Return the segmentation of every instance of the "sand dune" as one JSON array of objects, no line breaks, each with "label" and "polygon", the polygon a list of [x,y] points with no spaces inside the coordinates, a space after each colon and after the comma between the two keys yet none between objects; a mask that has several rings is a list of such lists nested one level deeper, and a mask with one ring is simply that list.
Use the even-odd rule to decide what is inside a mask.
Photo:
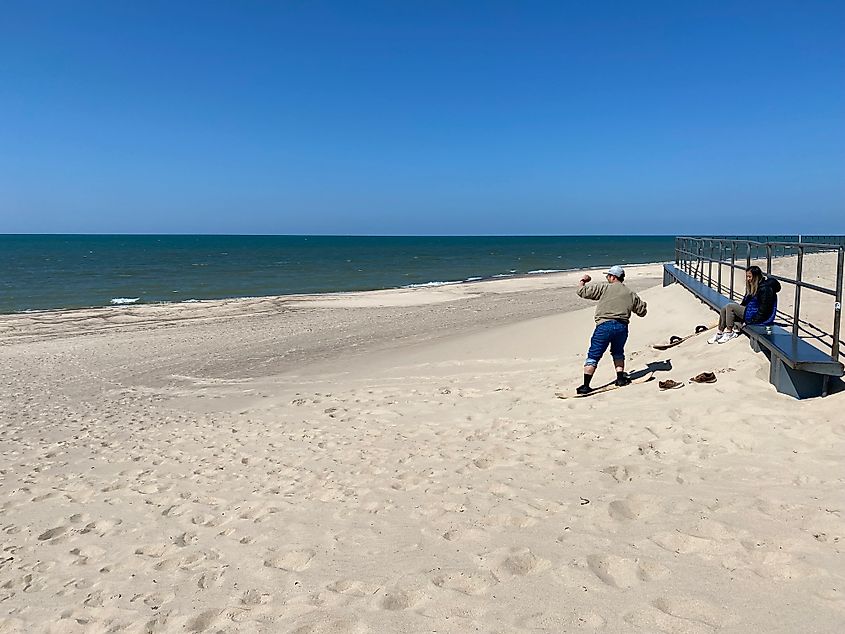
[{"label": "sand dune", "polygon": [[[836,632],[845,618],[845,566],[841,558],[844,426],[841,394],[803,402],[778,394],[768,382],[766,358],[751,351],[744,337],[717,347],[698,336],[664,353],[650,347],[716,316],[679,287],[658,288],[659,268],[643,266],[631,275],[650,307],[647,318],[633,322],[628,348],[630,370],[663,360],[672,366],[658,376],[683,381],[702,371],[715,371],[718,382],[661,392],[655,380],[586,399],[558,400],[554,392],[575,389],[592,325],[592,305],[574,298],[575,273],[498,283],[331,297],[234,301],[205,306],[137,307],[0,319],[1,482],[0,632],[571,632]],[[595,382],[609,380],[614,372],[605,360]]]}]

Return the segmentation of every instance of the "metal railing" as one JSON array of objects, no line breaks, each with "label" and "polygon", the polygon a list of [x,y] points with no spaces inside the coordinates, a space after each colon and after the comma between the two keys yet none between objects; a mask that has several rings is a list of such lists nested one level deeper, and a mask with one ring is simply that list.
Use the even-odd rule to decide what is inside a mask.
[{"label": "metal railing", "polygon": [[810,235],[793,234],[789,235],[718,235],[706,236],[707,238],[729,240],[735,240],[743,242],[748,241],[763,243],[772,242],[787,243],[817,244],[839,246],[845,246],[845,235]]},{"label": "metal railing", "polygon": [[[830,242],[822,242],[820,236],[801,236],[801,241],[776,241],[731,237],[690,237],[682,236],[675,239],[675,263],[678,268],[721,294],[725,291],[731,300],[743,297],[741,293],[736,293],[737,269],[742,272],[739,278],[744,288],[744,271],[754,262],[765,263],[765,273],[783,283],[794,285],[795,293],[792,314],[777,310],[777,317],[787,322],[792,328],[793,335],[797,338],[802,331],[830,349],[830,357],[838,361],[842,342],[840,338],[843,285],[843,265],[845,261],[845,236],[825,236]],[[830,333],[801,318],[801,289],[807,289],[834,297],[833,327]],[[834,289],[807,282],[803,279],[805,255],[808,251],[814,253],[823,252],[836,253],[836,280]],[[797,255],[795,279],[772,273],[772,260]],[[729,280],[723,280],[723,267],[729,267]],[[771,236],[757,236],[764,239]]]}]

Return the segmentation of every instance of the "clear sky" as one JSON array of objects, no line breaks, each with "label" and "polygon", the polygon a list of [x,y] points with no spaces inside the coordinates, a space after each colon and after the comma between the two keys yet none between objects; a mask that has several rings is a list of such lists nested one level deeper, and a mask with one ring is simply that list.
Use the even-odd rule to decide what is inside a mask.
[{"label": "clear sky", "polygon": [[845,3],[838,1],[553,2],[369,1],[26,1],[0,3],[0,232],[161,233],[513,234],[845,233]]}]

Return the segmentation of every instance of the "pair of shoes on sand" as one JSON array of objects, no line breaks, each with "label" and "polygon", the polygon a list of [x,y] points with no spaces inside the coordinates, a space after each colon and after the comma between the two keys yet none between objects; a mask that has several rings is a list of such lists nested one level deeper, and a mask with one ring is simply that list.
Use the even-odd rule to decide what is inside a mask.
[{"label": "pair of shoes on sand", "polygon": [[[689,379],[691,382],[698,383],[714,383],[718,380],[713,372],[703,372]],[[686,384],[682,382],[677,382],[671,379],[658,382],[659,389],[663,391],[665,390],[676,389],[683,387]]]},{"label": "pair of shoes on sand", "polygon": [[708,339],[708,344],[722,344],[727,342],[739,336],[739,332],[735,331],[726,331],[722,333],[720,332],[716,333]]},{"label": "pair of shoes on sand", "polygon": [[694,377],[690,378],[690,381],[697,383],[714,383],[718,380],[713,372],[704,372],[699,374]]}]

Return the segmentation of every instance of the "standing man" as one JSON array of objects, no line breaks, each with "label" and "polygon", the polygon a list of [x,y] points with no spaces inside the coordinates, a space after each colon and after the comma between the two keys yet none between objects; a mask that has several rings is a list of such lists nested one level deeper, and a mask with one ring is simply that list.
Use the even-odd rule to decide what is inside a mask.
[{"label": "standing man", "polygon": [[621,387],[629,384],[630,380],[624,372],[625,361],[624,346],[628,337],[628,325],[632,312],[643,318],[647,312],[647,305],[632,291],[624,285],[625,271],[620,265],[614,265],[606,273],[606,283],[587,284],[591,281],[590,275],[584,275],[580,281],[577,293],[579,297],[598,301],[595,316],[596,326],[592,336],[584,367],[584,384],[576,389],[578,394],[587,394],[592,391],[590,383],[601,358],[609,346],[617,374],[616,385]]}]

